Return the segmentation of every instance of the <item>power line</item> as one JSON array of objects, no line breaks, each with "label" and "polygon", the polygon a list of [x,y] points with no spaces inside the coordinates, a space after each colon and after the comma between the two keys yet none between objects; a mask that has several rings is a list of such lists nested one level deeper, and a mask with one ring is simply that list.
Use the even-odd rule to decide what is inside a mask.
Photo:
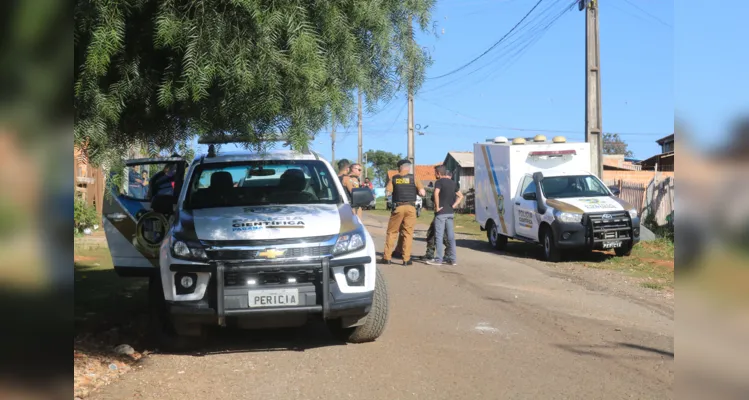
[{"label": "power line", "polygon": [[658,22],[669,28],[674,28],[669,24],[647,11],[638,6],[629,0],[623,0],[627,3],[641,12],[649,16]]},{"label": "power line", "polygon": [[428,78],[426,79],[439,79],[451,75],[460,71],[464,69],[472,64],[481,58],[492,50],[497,46],[509,35],[534,11],[543,0],[539,0],[524,17],[509,31],[496,42],[481,54],[472,60],[460,67],[452,71],[442,75],[436,77]]},{"label": "power line", "polygon": [[[430,125],[448,125],[463,127],[467,127],[479,129],[504,130],[515,131],[540,132],[555,133],[569,133],[574,134],[583,133],[583,131],[565,130],[540,129],[528,128],[519,128],[495,125],[486,125],[464,124],[450,122],[430,121]],[[648,132],[624,132],[612,131],[607,133],[617,133],[621,136],[649,136],[653,137],[657,136],[661,137],[667,135],[666,133]],[[459,115],[465,118],[481,123],[485,122],[484,121],[461,113],[455,110],[425,99],[419,98],[421,100]]]},{"label": "power line", "polygon": [[[549,18],[549,16],[542,17],[540,16],[553,8],[557,4],[564,0],[559,0],[550,6],[534,18],[542,21],[529,29],[527,35],[522,34],[517,38],[507,44],[507,47],[488,63],[478,67],[467,74],[435,87],[424,90],[420,94],[433,93],[443,88],[451,85],[487,67],[494,65],[505,57],[509,55],[509,59],[498,68],[471,84],[463,85],[459,91],[450,93],[458,93],[466,89],[484,81],[489,78],[504,70],[516,62],[522,55],[526,51],[542,37],[551,27],[555,22],[572,9],[576,2],[572,2],[561,11]],[[525,28],[533,22],[529,21],[522,27]],[[518,31],[514,34],[509,36],[514,36]],[[545,21],[546,25],[542,26]]]}]

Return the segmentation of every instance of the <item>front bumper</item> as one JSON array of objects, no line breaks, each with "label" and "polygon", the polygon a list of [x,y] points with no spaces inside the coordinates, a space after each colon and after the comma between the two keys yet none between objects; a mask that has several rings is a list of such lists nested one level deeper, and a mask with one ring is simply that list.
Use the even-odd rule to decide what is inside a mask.
[{"label": "front bumper", "polygon": [[[211,272],[211,281],[202,300],[166,302],[171,315],[190,317],[190,319],[215,320],[223,326],[227,317],[288,315],[293,314],[314,314],[321,315],[323,319],[332,319],[344,317],[362,317],[369,313],[373,300],[373,291],[350,293],[343,293],[331,272],[331,267],[363,266],[372,262],[371,256],[336,260],[327,258],[314,262],[261,265],[249,263],[224,263],[220,262],[202,265],[186,265],[176,264],[169,266],[172,272]],[[304,283],[271,285],[260,287],[244,285],[227,285],[225,279],[227,271],[234,273],[263,271],[272,272],[295,271],[301,269],[319,272],[316,278]],[[279,306],[256,308],[249,308],[249,291],[256,289],[297,289],[299,294],[298,304],[289,307]]]},{"label": "front bumper", "polygon": [[[631,247],[640,242],[640,217],[629,219],[627,226],[607,229],[605,228],[594,229],[592,225],[585,220],[581,223],[563,222],[556,220],[552,223],[553,236],[557,247],[561,249],[580,249],[599,250],[604,249],[604,243],[621,241],[625,246],[631,243]],[[616,233],[615,237],[606,238],[606,233],[611,234]]]}]

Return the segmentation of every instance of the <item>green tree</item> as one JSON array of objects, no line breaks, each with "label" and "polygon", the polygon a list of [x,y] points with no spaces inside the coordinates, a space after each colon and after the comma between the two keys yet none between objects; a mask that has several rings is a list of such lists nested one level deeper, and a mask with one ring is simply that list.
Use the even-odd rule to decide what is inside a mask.
[{"label": "green tree", "polygon": [[411,77],[417,90],[422,84],[426,67],[431,62],[428,53],[413,40],[409,16],[413,16],[415,24],[424,31],[430,27],[430,12],[436,0],[379,0],[316,1],[296,0],[77,0],[74,9],[74,124],[75,142],[84,148],[94,163],[109,155],[121,155],[123,148],[135,143],[148,148],[174,148],[175,144],[194,135],[225,134],[257,138],[264,135],[282,133],[297,147],[309,142],[311,134],[330,124],[332,114],[343,125],[353,112],[355,89],[363,90],[370,110],[381,100],[390,98]]},{"label": "green tree", "polygon": [[626,157],[633,157],[633,152],[628,149],[628,144],[621,139],[618,133],[604,133],[603,140],[604,140],[603,147],[603,154],[614,155],[623,155]]},{"label": "green tree", "polygon": [[381,150],[368,150],[366,153],[367,161],[374,170],[372,177],[373,180],[376,185],[381,187],[387,184],[387,171],[392,170],[397,168],[397,162],[404,157],[400,154],[396,154]]}]

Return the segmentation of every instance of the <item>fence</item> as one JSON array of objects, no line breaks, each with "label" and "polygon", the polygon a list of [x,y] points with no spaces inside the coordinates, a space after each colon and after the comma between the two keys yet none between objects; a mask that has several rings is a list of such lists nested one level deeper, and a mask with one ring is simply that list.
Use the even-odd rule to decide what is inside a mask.
[{"label": "fence", "polygon": [[671,176],[668,176],[661,179],[656,178],[650,181],[647,185],[634,182],[628,182],[621,180],[607,180],[603,182],[608,186],[618,188],[620,192],[619,197],[634,206],[642,217],[643,221],[650,215],[653,215],[655,223],[659,226],[663,226],[672,222],[674,207],[675,179]]},{"label": "fence", "polygon": [[658,180],[654,179],[647,187],[645,198],[645,206],[642,214],[644,219],[651,215],[654,217],[654,222],[659,226],[663,226],[672,223],[674,211],[675,181],[674,177],[668,177],[662,180]]},{"label": "fence", "polygon": [[645,197],[647,185],[635,182],[628,182],[621,180],[605,180],[604,183],[611,188],[618,188],[619,192],[618,197],[633,206],[638,211],[638,215],[642,213],[645,207]]}]

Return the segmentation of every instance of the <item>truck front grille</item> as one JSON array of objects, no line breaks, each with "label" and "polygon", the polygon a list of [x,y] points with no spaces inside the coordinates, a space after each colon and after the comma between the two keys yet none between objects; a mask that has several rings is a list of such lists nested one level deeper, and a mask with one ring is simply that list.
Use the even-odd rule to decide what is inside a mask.
[{"label": "truck front grille", "polygon": [[322,276],[320,271],[302,269],[298,270],[276,271],[259,271],[243,269],[227,269],[224,273],[224,287],[249,286],[267,286],[293,284],[304,284],[321,282]]},{"label": "truck front grille", "polygon": [[588,231],[588,238],[592,239],[594,243],[610,240],[624,240],[631,239],[632,225],[631,219],[628,212],[611,212],[607,213],[585,214],[586,224]]},{"label": "truck front grille", "polygon": [[[276,249],[273,253],[266,250],[246,250],[242,249],[238,250],[232,249],[213,249],[207,250],[207,254],[210,259],[218,261],[233,261],[256,260],[277,260],[306,258],[315,259],[330,255],[334,246],[314,246],[312,247],[286,248]],[[284,254],[280,254],[275,251],[282,251]]]}]

